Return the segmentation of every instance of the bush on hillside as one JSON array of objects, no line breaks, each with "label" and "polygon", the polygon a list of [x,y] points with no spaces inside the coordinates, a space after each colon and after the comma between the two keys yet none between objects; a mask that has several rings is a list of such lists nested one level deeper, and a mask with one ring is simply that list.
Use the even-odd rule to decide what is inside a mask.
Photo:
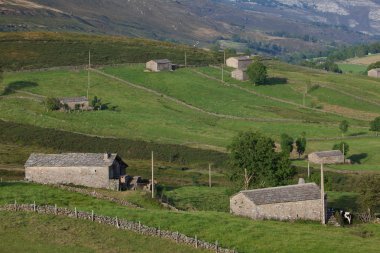
[{"label": "bush on hillside", "polygon": [[378,62],[370,64],[367,69],[367,71],[378,68],[380,68],[380,61],[378,61]]},{"label": "bush on hillside", "polygon": [[47,109],[47,110],[54,111],[59,110],[61,108],[61,104],[59,99],[57,98],[50,97],[45,100],[45,105]]},{"label": "bush on hillside", "polygon": [[267,81],[267,77],[268,77],[267,73],[267,69],[265,65],[262,62],[258,61],[253,61],[255,62],[248,66],[247,73],[250,79],[254,85],[258,85],[265,84]]}]

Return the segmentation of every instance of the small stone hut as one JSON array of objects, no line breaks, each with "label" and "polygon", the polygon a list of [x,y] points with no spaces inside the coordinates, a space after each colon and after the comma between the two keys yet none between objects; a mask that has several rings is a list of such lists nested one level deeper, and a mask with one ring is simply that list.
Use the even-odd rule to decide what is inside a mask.
[{"label": "small stone hut", "polygon": [[244,70],[240,69],[237,69],[231,72],[231,77],[237,80],[241,81],[245,81],[249,79],[247,74]]},{"label": "small stone hut", "polygon": [[172,70],[172,65],[173,65],[171,61],[167,59],[160,59],[156,60],[152,60],[146,63],[146,69],[151,71],[153,72],[168,71]]},{"label": "small stone hut", "polygon": [[235,215],[247,217],[254,219],[296,220],[311,220],[320,221],[322,216],[321,211],[322,210],[321,193],[319,187],[314,183],[299,183],[301,184],[253,190],[242,191],[230,198],[230,212]]},{"label": "small stone hut", "polygon": [[37,154],[33,153],[30,156],[25,165],[25,180],[45,184],[71,184],[97,188],[103,188],[116,190],[121,189],[120,180],[126,173],[126,169],[128,166],[117,154],[99,153],[75,153],[53,154]]},{"label": "small stone hut", "polygon": [[377,69],[372,69],[368,71],[368,76],[371,77],[380,78],[380,68],[375,68]]},{"label": "small stone hut", "polygon": [[248,68],[248,67],[253,61],[250,56],[239,56],[237,57],[231,57],[226,60],[226,64],[229,68],[230,67],[237,69],[240,69],[244,70]]},{"label": "small stone hut", "polygon": [[331,151],[327,151],[315,152],[308,155],[308,159],[310,163],[311,162],[317,164],[343,164],[344,162],[344,157],[343,153],[339,150],[333,150]]},{"label": "small stone hut", "polygon": [[67,105],[70,110],[80,109],[83,110],[88,110],[92,109],[89,104],[89,100],[84,96],[80,97],[70,97],[60,98],[59,100],[62,106]]}]

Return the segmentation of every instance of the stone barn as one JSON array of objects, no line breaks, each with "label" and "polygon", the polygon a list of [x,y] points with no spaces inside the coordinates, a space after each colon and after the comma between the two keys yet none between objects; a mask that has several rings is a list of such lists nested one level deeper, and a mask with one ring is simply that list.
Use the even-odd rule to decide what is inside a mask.
[{"label": "stone barn", "polygon": [[120,180],[126,173],[126,169],[128,166],[117,154],[99,153],[67,153],[63,154],[31,154],[25,165],[25,180],[45,184],[71,184],[97,188],[103,188],[116,190],[121,189]]},{"label": "stone barn", "polygon": [[146,63],[146,69],[151,71],[154,72],[167,71],[171,71],[172,69],[172,65],[173,65],[171,61],[167,59],[160,59],[158,60],[152,60]]},{"label": "stone barn", "polygon": [[380,78],[380,68],[375,68],[377,69],[372,69],[368,71],[368,76],[371,77]]},{"label": "stone barn", "polygon": [[229,68],[230,67],[237,69],[241,69],[244,70],[248,68],[248,66],[254,61],[249,57],[251,56],[240,56],[236,57],[231,57],[226,60],[226,64]]},{"label": "stone barn", "polygon": [[308,161],[317,164],[343,164],[345,159],[343,153],[339,150],[333,150],[331,151],[327,151],[315,152],[308,155]]},{"label": "stone barn", "polygon": [[59,100],[62,106],[63,106],[67,105],[68,109],[73,110],[79,109],[82,110],[88,110],[92,109],[90,105],[89,106],[89,101],[86,96],[85,98],[84,96],[82,97],[72,97],[60,98]]},{"label": "stone barn", "polygon": [[254,219],[294,220],[311,220],[320,221],[322,217],[321,194],[319,187],[314,183],[299,183],[301,184],[286,186],[252,190],[242,191],[230,198],[230,212],[235,215],[247,217]]},{"label": "stone barn", "polygon": [[249,79],[247,74],[244,70],[240,69],[237,69],[231,72],[231,77],[237,80],[241,81],[245,81]]}]

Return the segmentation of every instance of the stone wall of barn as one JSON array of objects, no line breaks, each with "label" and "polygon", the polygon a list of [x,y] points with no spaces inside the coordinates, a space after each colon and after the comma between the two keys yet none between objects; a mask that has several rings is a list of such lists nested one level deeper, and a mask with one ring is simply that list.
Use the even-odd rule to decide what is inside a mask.
[{"label": "stone wall of barn", "polygon": [[380,78],[380,71],[375,69],[371,69],[373,70],[368,71],[368,76],[371,77]]},{"label": "stone wall of barn", "polygon": [[100,188],[110,188],[110,169],[107,167],[25,167],[25,179],[29,181],[34,182],[45,184],[68,184],[81,185],[89,187]]},{"label": "stone wall of barn", "polygon": [[244,81],[248,80],[248,75],[242,70],[238,69],[231,72],[231,77],[237,80]]},{"label": "stone wall of barn", "polygon": [[278,203],[262,205],[256,205],[242,194],[238,194],[231,198],[230,203],[230,207],[231,213],[236,215],[248,217],[254,219],[263,219],[286,220],[310,220],[321,221],[321,202],[319,199],[315,200],[311,200],[295,202]]}]

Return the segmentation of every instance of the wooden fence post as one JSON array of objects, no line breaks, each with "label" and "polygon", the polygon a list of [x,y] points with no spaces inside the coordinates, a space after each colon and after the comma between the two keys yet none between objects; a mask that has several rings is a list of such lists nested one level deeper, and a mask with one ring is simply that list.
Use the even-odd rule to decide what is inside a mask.
[{"label": "wooden fence post", "polygon": [[36,202],[34,200],[33,207],[33,212],[36,212]]},{"label": "wooden fence post", "polygon": [[92,209],[91,217],[91,221],[94,221],[94,211]]},{"label": "wooden fence post", "polygon": [[179,243],[179,232],[177,230],[176,235],[176,242]]},{"label": "wooden fence post", "polygon": [[161,230],[159,225],[158,232],[158,236],[161,237]]},{"label": "wooden fence post", "polygon": [[75,218],[78,218],[78,214],[76,206],[75,209]]},{"label": "wooden fence post", "polygon": [[141,222],[139,220],[138,225],[138,231],[140,234],[141,230]]},{"label": "wooden fence post", "polygon": [[198,242],[197,235],[195,235],[195,248],[198,248]]},{"label": "wooden fence post", "polygon": [[120,228],[118,218],[116,215],[116,227],[119,228]]},{"label": "wooden fence post", "polygon": [[218,253],[219,249],[218,251],[218,241],[215,242],[216,248],[216,253]]},{"label": "wooden fence post", "polygon": [[17,201],[15,199],[14,204],[15,211],[17,211]]},{"label": "wooden fence post", "polygon": [[57,214],[57,204],[55,204],[54,208],[54,212],[56,216]]}]

